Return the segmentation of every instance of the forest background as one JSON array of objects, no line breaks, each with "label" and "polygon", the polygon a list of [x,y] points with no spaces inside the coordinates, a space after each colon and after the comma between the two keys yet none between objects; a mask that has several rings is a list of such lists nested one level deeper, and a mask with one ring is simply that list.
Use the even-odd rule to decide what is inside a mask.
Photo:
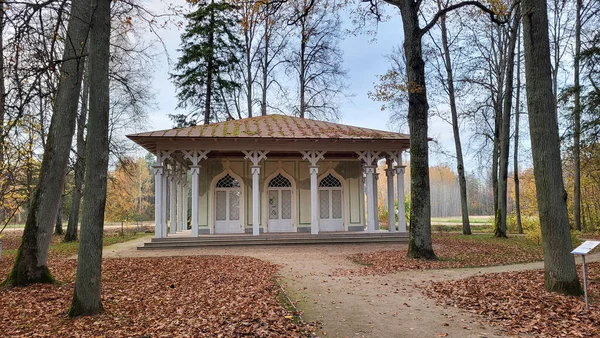
[{"label": "forest background", "polygon": [[[294,6],[306,6],[307,2],[297,1],[282,7],[281,17],[273,25],[279,33],[272,38],[278,52],[271,55],[270,65],[264,66],[263,42],[267,27],[258,12],[251,12],[254,2],[238,3],[240,10],[232,13],[241,24],[236,32],[245,43],[239,57],[251,55],[228,75],[246,80],[223,101],[232,111],[212,114],[211,122],[266,113],[285,113],[381,129],[406,131],[406,101],[401,94],[404,62],[398,56],[401,49],[401,25],[395,9],[379,4],[377,13],[383,20],[375,23],[367,5],[322,0],[316,8],[327,9],[306,18],[322,18],[312,23],[329,25],[314,30],[329,50],[315,74],[324,77],[320,85],[329,90],[328,96],[318,98],[312,109],[302,111],[299,76],[291,70],[296,65],[302,32],[298,23],[285,19],[285,11],[294,11]],[[506,94],[506,54],[510,33],[508,27],[489,22],[483,15],[472,16],[474,9],[465,9],[448,16],[449,50],[445,52],[439,42],[442,28],[438,24],[425,38],[430,104],[432,112],[430,134],[434,140],[431,186],[432,217],[460,216],[460,189],[453,143],[444,56],[451,53],[456,69],[455,76],[460,136],[465,146],[467,200],[470,215],[494,215],[497,197],[498,163],[502,109],[498,108]],[[196,8],[185,2],[154,2],[142,5],[133,1],[120,1],[113,11],[113,35],[111,85],[111,169],[108,190],[106,220],[113,221],[150,220],[153,212],[153,184],[150,171],[153,159],[124,138],[125,134],[145,130],[170,128],[174,124],[167,115],[194,115],[194,109],[176,108],[176,88],[169,85],[169,74],[175,73],[175,61],[179,56],[180,35],[185,29],[185,15]],[[48,127],[58,71],[51,63],[61,51],[60,36],[49,36],[40,23],[54,22],[57,27],[63,27],[61,1],[28,17],[27,6],[7,3],[3,12],[3,56],[5,87],[2,122],[2,174],[0,214],[4,223],[21,223],[28,211],[27,198],[35,186]],[[593,96],[598,72],[593,53],[598,47],[598,4],[582,0],[583,14],[577,2],[549,0],[549,7],[554,89],[558,110],[563,149],[563,170],[568,196],[570,217],[574,219],[574,182],[577,171],[581,178],[581,221],[583,229],[596,230],[600,216],[600,203],[594,198],[600,191],[600,162],[596,136],[596,117],[599,111]],[[537,211],[523,96],[511,92],[510,145],[515,154],[509,158],[508,211],[514,214],[517,206],[516,193],[518,180],[521,211],[525,216],[535,218]],[[583,126],[581,133],[581,166],[576,170],[573,156],[576,31],[575,17],[584,17],[584,23],[579,42],[591,55],[580,65]],[[81,182],[77,183],[78,143],[75,141],[57,225],[74,213],[74,193],[82,190]],[[253,45],[247,38],[249,17],[256,25]],[[365,41],[371,41],[370,59],[366,60],[360,53]],[[85,104],[80,114],[81,140],[85,139]],[[517,71],[515,78],[516,88],[524,89],[524,75]],[[519,48],[515,63],[521,63],[522,52]],[[29,19],[27,31],[19,25]],[[269,72],[262,83],[259,78],[265,71]],[[266,87],[266,96],[258,95]],[[371,56],[378,50],[380,58]]]}]

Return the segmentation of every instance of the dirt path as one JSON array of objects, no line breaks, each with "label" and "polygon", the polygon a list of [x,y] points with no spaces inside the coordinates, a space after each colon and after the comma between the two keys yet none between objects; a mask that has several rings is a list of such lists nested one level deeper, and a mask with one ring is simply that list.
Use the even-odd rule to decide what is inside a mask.
[{"label": "dirt path", "polygon": [[[441,270],[409,271],[382,276],[332,276],[335,270],[352,268],[357,266],[344,257],[349,253],[395,249],[406,249],[405,245],[374,244],[318,246],[314,245],[209,248],[147,251],[139,251],[135,248],[149,239],[145,238],[104,248],[104,257],[139,257],[195,255],[240,255],[254,257],[281,265],[280,275],[284,287],[290,298],[304,314],[304,319],[308,321],[320,321],[323,329],[318,332],[319,336],[335,337],[505,337],[497,329],[479,323],[474,315],[458,309],[438,306],[434,301],[424,297],[415,286],[433,280],[456,279],[484,273],[543,268],[543,263],[536,263],[484,268]],[[588,261],[600,261],[600,254],[589,256]]]}]

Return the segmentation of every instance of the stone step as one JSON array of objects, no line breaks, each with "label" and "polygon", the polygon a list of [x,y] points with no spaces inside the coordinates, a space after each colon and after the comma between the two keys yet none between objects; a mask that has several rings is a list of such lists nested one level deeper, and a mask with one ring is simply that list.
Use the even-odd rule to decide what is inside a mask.
[{"label": "stone step", "polygon": [[212,236],[204,236],[195,238],[187,237],[152,239],[153,240],[137,248],[140,250],[155,249],[185,248],[194,247],[221,246],[275,245],[326,244],[357,243],[408,243],[408,233],[400,233],[392,234],[388,233],[378,234],[356,234],[346,235],[338,234],[314,235],[306,234],[284,235],[270,235],[254,236],[248,235]]}]

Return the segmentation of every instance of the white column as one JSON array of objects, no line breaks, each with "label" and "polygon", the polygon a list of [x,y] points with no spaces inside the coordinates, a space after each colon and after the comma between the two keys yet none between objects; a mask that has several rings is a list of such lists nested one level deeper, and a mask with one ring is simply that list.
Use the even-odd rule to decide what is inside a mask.
[{"label": "white column", "polygon": [[400,165],[395,168],[397,175],[397,183],[398,205],[398,232],[406,232],[406,220],[405,216],[404,193],[404,177],[405,167]]},{"label": "white column", "polygon": [[[162,179],[162,201],[161,208],[162,206],[161,217],[161,233],[163,237],[167,237],[167,210],[168,180],[167,173],[163,172]],[[166,163],[164,167],[166,168]]]},{"label": "white column", "polygon": [[181,177],[180,172],[177,178],[177,226],[177,231],[182,231],[183,229],[183,223],[182,219],[183,215],[183,186]]},{"label": "white column", "polygon": [[356,151],[358,157],[364,164],[366,188],[367,200],[367,232],[374,232],[378,227],[377,219],[378,219],[377,211],[376,180],[376,170],[378,158],[381,151],[372,151],[369,150],[365,151]]},{"label": "white column", "polygon": [[175,171],[171,170],[169,176],[170,199],[170,209],[169,213],[170,219],[169,224],[170,222],[170,234],[175,234],[177,230],[176,227],[177,222],[176,219],[176,193],[177,195],[176,186],[176,180],[174,176],[174,172]]},{"label": "white column", "polygon": [[252,197],[253,215],[253,219],[252,230],[253,236],[258,236],[260,233],[260,182],[260,165],[254,165],[251,167],[252,177]]},{"label": "white column", "polygon": [[319,228],[320,210],[319,206],[318,183],[318,166],[309,166],[310,178],[311,204],[311,234],[318,234]]},{"label": "white column", "polygon": [[191,166],[192,184],[192,216],[191,220],[192,234],[193,237],[198,237],[199,233],[198,226],[198,209],[199,189],[198,185],[199,181],[199,176],[200,166]]},{"label": "white column", "polygon": [[196,150],[189,150],[191,151],[181,150],[184,154],[184,158],[189,159],[192,163],[191,169],[192,185],[192,196],[191,200],[192,206],[191,223],[192,233],[192,237],[198,237],[199,235],[198,223],[199,213],[198,207],[199,201],[199,181],[200,167],[199,162],[203,159],[207,159],[207,155],[210,151]]},{"label": "white column", "polygon": [[374,203],[373,204],[374,194],[374,180],[375,166],[370,165],[366,165],[364,168],[366,176],[365,179],[366,183],[367,203],[367,230],[370,234],[375,231],[375,219],[376,219]]},{"label": "white column", "polygon": [[185,169],[182,173],[182,220],[181,227],[182,231],[188,230],[187,229],[187,196],[188,198],[187,189],[187,181],[186,183],[187,177]]},{"label": "white column", "polygon": [[253,215],[252,230],[253,236],[259,236],[260,232],[260,208],[261,204],[260,197],[260,162],[268,157],[265,156],[269,151],[253,150],[241,150],[245,154],[245,158],[251,161],[253,165],[251,166],[252,178],[252,205]]},{"label": "white column", "polygon": [[311,234],[315,235],[319,233],[320,210],[319,206],[318,183],[318,170],[317,161],[324,159],[324,155],[327,151],[317,151],[313,150],[311,151],[301,151],[304,159],[310,162],[311,166],[309,166],[310,181],[311,195]]},{"label": "white column", "polygon": [[375,172],[373,176],[373,185],[374,193],[373,191],[374,196],[373,201],[374,209],[375,221],[374,225],[376,231],[380,229],[379,225],[378,202],[379,195],[378,194],[378,185],[379,173],[377,173],[377,165],[375,168]]},{"label": "white column", "polygon": [[187,171],[185,172],[184,189],[184,230],[187,230],[188,225],[188,221],[189,201],[189,183],[187,179]]},{"label": "white column", "polygon": [[155,238],[163,238],[161,220],[162,222],[162,210],[163,210],[162,206],[163,196],[162,197],[163,191],[163,178],[162,180],[163,172],[163,166],[153,166],[155,173]]},{"label": "white column", "polygon": [[392,167],[391,161],[388,158],[388,168],[386,169],[387,183],[387,189],[388,211],[388,232],[396,232],[395,209],[394,201],[395,197],[394,192],[394,175],[395,171]]}]

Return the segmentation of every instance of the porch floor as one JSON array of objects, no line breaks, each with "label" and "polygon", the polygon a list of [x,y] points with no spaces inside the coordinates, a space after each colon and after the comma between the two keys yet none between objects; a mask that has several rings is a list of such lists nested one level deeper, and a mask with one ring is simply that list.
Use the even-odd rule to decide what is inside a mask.
[{"label": "porch floor", "polygon": [[221,234],[201,235],[197,237],[191,237],[191,229],[172,235],[166,238],[152,238],[151,242],[147,242],[142,246],[138,247],[138,250],[149,250],[182,248],[224,246],[242,246],[265,245],[287,245],[310,244],[329,244],[352,243],[384,243],[388,242],[399,243],[408,243],[408,232],[395,233],[391,233],[387,231],[381,231],[372,233],[364,232],[322,232],[317,235],[313,235],[309,233],[263,233],[258,236],[253,236],[250,234]]}]

